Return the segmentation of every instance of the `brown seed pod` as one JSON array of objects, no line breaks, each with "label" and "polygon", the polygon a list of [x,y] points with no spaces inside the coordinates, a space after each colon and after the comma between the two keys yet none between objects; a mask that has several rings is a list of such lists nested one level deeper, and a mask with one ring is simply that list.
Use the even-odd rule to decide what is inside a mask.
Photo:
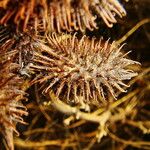
[{"label": "brown seed pod", "polygon": [[[104,0],[98,1],[94,0],[88,1],[81,0],[81,1],[77,3],[78,2],[72,4],[70,0],[65,0],[67,1],[60,1],[60,3],[53,2],[53,3],[50,7],[51,10],[50,13],[51,20],[50,21],[51,27],[53,27],[53,23],[56,23],[58,31],[60,32],[61,29],[65,29],[65,30],[69,31],[73,30],[70,28],[75,28],[73,29],[83,31],[87,28],[90,30],[92,30],[96,28],[98,28],[95,20],[96,18],[97,17],[93,15],[93,11],[94,12],[102,18],[108,27],[112,27],[115,22],[116,24],[117,20],[115,18],[115,14],[120,15],[118,16],[122,17],[126,15],[126,12],[119,2],[116,0]],[[55,29],[51,28],[53,29],[52,31]]]},{"label": "brown seed pod", "polygon": [[12,51],[7,51],[7,47],[9,49],[12,43],[11,39],[7,40],[0,47],[0,93],[0,129],[2,133],[5,137],[7,145],[8,145],[8,149],[13,150],[14,145],[13,142],[13,134],[14,130],[17,134],[19,134],[16,129],[16,124],[19,122],[25,124],[22,117],[23,115],[27,115],[27,112],[25,106],[20,102],[25,99],[24,97],[25,93],[21,88],[23,84],[23,79],[17,75],[17,71],[19,67],[19,65],[15,63],[13,63],[13,60],[17,52],[16,50]]},{"label": "brown seed pod", "polygon": [[[126,12],[123,7],[118,1],[119,0],[86,0],[88,1],[80,0],[60,0],[58,1],[54,0],[49,2],[49,1],[44,0],[38,1],[40,0],[34,1],[36,0],[25,0],[21,1],[15,0],[3,0],[0,4],[0,24],[5,24],[9,22],[9,20],[13,20],[14,23],[19,27],[23,27],[23,31],[27,30],[27,26],[34,26],[34,29],[40,31],[48,31],[50,32],[55,31],[59,32],[67,30],[69,32],[73,30],[79,30],[83,32],[86,28],[90,30],[92,30],[96,28],[98,28],[96,22],[96,17],[100,16],[104,21],[108,27],[112,27],[114,23],[116,23],[115,15],[122,17],[126,15]],[[95,13],[96,15],[93,14]]]},{"label": "brown seed pod", "polygon": [[[52,2],[46,5],[45,6],[45,10],[42,11],[43,14],[40,16],[43,16],[42,23],[40,19],[36,19],[35,26],[37,29],[42,26],[40,25],[43,24],[43,28],[47,28],[47,31],[51,32],[52,31],[56,31],[60,32],[66,30],[68,31],[79,30],[83,32],[86,28],[90,30],[96,29],[97,28],[96,18],[100,16],[106,24],[108,27],[112,27],[115,22],[116,24],[117,20],[115,19],[115,15],[117,15],[122,18],[122,17],[126,15],[126,12],[122,5],[117,1],[119,0],[103,0],[99,1],[95,0],[86,0],[88,1],[80,0],[81,1],[75,0],[62,0],[58,1],[54,0]],[[95,13],[96,15],[93,14]]]},{"label": "brown seed pod", "polygon": [[123,46],[117,46],[115,42],[109,44],[109,40],[103,43],[101,41],[103,40],[96,41],[93,37],[90,41],[89,37],[83,36],[79,41],[75,34],[73,36],[69,35],[63,35],[59,37],[55,34],[51,34],[53,35],[47,37],[47,44],[41,42],[36,42],[33,44],[35,48],[33,62],[30,66],[30,69],[36,72],[40,72],[33,82],[46,83],[48,84],[44,91],[47,93],[50,89],[54,90],[55,94],[61,99],[65,99],[69,102],[73,102],[78,103],[81,97],[85,103],[100,103],[100,101],[106,99],[108,91],[115,99],[117,96],[115,91],[127,92],[122,88],[128,86],[122,82],[125,80],[128,80],[137,75],[138,74],[130,70],[126,67],[133,64],[139,64],[138,62],[128,59],[125,56],[128,54],[122,54],[121,50]]}]

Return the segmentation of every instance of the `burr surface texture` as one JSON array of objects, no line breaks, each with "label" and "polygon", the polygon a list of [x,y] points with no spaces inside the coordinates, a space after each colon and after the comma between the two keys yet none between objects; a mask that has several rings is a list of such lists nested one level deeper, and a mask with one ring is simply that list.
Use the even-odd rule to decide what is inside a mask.
[{"label": "burr surface texture", "polygon": [[47,93],[51,88],[55,92],[58,97],[65,100],[77,103],[82,99],[86,103],[99,102],[107,98],[108,93],[112,95],[116,99],[117,95],[117,91],[126,92],[123,87],[129,87],[122,81],[129,80],[138,74],[127,68],[130,65],[135,64],[139,64],[138,62],[125,58],[128,53],[124,54],[121,51],[123,45],[119,46],[114,42],[110,43],[108,39],[105,43],[101,38],[98,42],[93,37],[90,41],[89,37],[83,36],[79,41],[75,34],[73,36],[69,35],[64,37],[65,36],[58,36],[55,34],[51,34],[53,35],[47,37],[47,43],[41,41],[33,43],[35,49],[34,54],[33,63],[30,64],[30,69],[36,72],[39,72],[38,76],[34,79],[33,83],[37,82],[40,83],[46,83],[47,87],[43,91]]}]

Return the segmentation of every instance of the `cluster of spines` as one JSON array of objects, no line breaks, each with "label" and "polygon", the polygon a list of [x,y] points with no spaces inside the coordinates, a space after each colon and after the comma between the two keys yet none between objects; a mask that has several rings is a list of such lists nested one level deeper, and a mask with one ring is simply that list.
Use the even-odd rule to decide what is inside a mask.
[{"label": "cluster of spines", "polygon": [[25,100],[25,93],[23,89],[22,91],[23,80],[18,73],[19,67],[19,65],[14,61],[16,56],[18,52],[17,50],[13,50],[11,49],[14,42],[14,40],[10,38],[9,40],[7,36],[2,32],[7,30],[7,27],[6,30],[3,26],[3,28],[0,33],[1,33],[0,36],[3,37],[1,41],[0,50],[0,82],[1,80],[0,87],[0,128],[5,137],[8,147],[8,149],[13,150],[14,145],[13,142],[13,132],[15,132],[19,134],[16,128],[16,125],[18,122],[24,124],[26,123],[23,120],[22,116],[28,114],[25,106],[23,106],[22,101]]},{"label": "cluster of spines", "polygon": [[[123,92],[126,91],[122,88],[128,86],[121,81],[128,80],[137,75],[138,74],[133,72],[133,71],[126,68],[129,65],[134,64],[138,64],[138,62],[125,58],[126,54],[120,53],[122,46],[117,46],[115,42],[111,43],[110,44],[109,40],[103,43],[101,39],[97,42],[93,37],[90,41],[89,37],[83,36],[79,41],[75,34],[73,36],[69,35],[65,37],[62,34],[62,37],[55,34],[51,34],[53,35],[47,37],[47,44],[41,42],[34,42],[33,46],[35,49],[33,56],[33,61],[30,65],[30,69],[36,72],[42,72],[33,82],[33,83],[37,82],[42,83],[48,82],[49,84],[45,89],[46,94],[50,89],[55,89],[56,95],[58,97],[65,96],[61,99],[67,99],[67,101],[78,103],[80,98],[86,103],[98,102],[99,104],[101,99],[105,99],[108,92],[115,98],[117,97],[116,90]],[[65,90],[67,95],[62,94]]]},{"label": "cluster of spines", "polygon": [[[7,0],[3,0],[0,4],[0,22],[1,24],[5,24],[9,22],[9,20],[13,19],[14,23],[18,25],[19,26],[21,22],[23,25],[24,32],[27,28],[27,26],[31,26],[36,30],[41,31],[50,31],[50,32],[54,31],[61,32],[65,30],[69,32],[73,30],[79,30],[83,32],[86,28],[90,30],[92,30],[98,28],[96,21],[96,18],[100,16],[104,21],[108,27],[112,27],[114,23],[116,23],[115,15],[122,17],[126,15],[126,12],[123,7],[118,1],[119,0],[100,0],[102,1],[90,0],[85,1],[83,0],[61,0],[57,1],[53,0],[54,1],[49,2],[45,0],[40,1],[30,0],[29,1],[25,0],[21,1],[22,2]],[[93,14],[95,13],[96,15]]]}]

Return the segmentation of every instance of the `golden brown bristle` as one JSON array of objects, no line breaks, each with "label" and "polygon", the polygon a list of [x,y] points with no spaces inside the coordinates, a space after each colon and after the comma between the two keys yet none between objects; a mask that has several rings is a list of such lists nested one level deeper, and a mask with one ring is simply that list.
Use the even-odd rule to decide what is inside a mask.
[{"label": "golden brown bristle", "polygon": [[109,40],[102,44],[101,39],[97,42],[93,37],[90,41],[88,37],[83,36],[79,41],[75,34],[73,36],[69,36],[64,39],[55,34],[51,34],[53,35],[47,37],[47,44],[40,42],[34,42],[33,45],[35,49],[33,56],[33,61],[30,65],[31,70],[37,72],[41,72],[40,76],[32,82],[37,82],[41,83],[48,82],[49,84],[45,90],[46,94],[50,89],[55,89],[56,94],[59,98],[65,90],[66,91],[63,98],[69,101],[77,103],[79,102],[79,97],[82,98],[85,103],[92,103],[92,101],[100,101],[99,97],[102,97],[103,99],[107,99],[107,92],[111,93],[111,95],[115,98],[117,97],[116,92],[118,90],[122,92],[126,91],[122,88],[128,86],[122,82],[125,80],[128,80],[137,75],[138,74],[130,70],[125,69],[127,66],[133,64],[138,64],[138,62],[127,59],[121,51],[123,46],[117,46],[115,42],[111,43],[110,44]]}]

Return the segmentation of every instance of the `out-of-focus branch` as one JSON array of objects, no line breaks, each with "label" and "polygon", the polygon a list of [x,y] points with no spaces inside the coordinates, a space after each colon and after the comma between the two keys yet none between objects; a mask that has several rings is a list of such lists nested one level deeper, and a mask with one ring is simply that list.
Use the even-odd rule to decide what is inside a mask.
[{"label": "out-of-focus branch", "polygon": [[50,104],[59,111],[65,114],[70,115],[75,115],[77,119],[82,119],[93,122],[100,123],[100,124],[106,122],[110,116],[111,115],[110,111],[107,111],[101,114],[102,115],[97,115],[90,113],[81,112],[77,107],[73,107],[69,105],[68,105],[61,101],[55,96],[53,92],[50,92],[49,95],[51,99],[52,103]]},{"label": "out-of-focus branch", "polygon": [[150,23],[150,19],[146,19],[148,18],[144,19],[139,22],[130,30],[122,37],[117,41],[117,44],[121,44],[121,43],[125,42],[125,40],[135,32],[138,28],[147,23]]}]

